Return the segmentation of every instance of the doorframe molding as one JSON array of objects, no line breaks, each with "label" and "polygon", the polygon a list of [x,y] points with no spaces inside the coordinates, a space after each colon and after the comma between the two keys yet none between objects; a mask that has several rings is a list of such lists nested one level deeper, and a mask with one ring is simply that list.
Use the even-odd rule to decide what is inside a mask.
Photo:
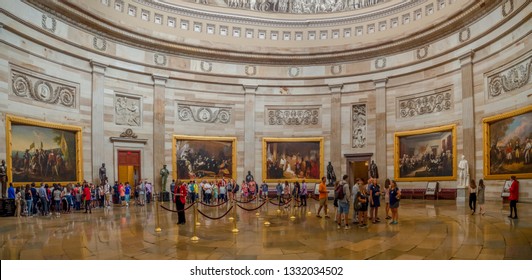
[{"label": "doorframe molding", "polygon": [[366,161],[370,162],[374,154],[375,153],[351,153],[349,154],[344,154],[346,161],[345,160],[346,169],[345,169],[349,178],[348,177],[348,182],[351,187],[354,183],[354,179],[352,173],[353,173],[351,167],[351,162],[359,162]]}]

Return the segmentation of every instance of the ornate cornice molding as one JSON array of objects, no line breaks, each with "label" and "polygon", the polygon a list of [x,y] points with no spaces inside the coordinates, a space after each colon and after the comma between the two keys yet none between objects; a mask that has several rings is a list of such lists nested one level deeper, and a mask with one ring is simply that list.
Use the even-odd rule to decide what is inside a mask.
[{"label": "ornate cornice molding", "polygon": [[124,28],[113,24],[100,18],[96,18],[71,6],[68,2],[44,2],[33,0],[25,0],[34,6],[67,22],[72,25],[109,38],[125,44],[170,54],[198,57],[202,59],[225,61],[236,61],[253,64],[300,65],[343,62],[382,57],[384,55],[417,48],[430,42],[451,34],[463,28],[499,5],[498,1],[481,2],[475,2],[458,14],[436,26],[432,26],[411,36],[386,43],[380,43],[374,46],[361,48],[351,48],[330,52],[307,51],[300,54],[281,54],[273,52],[255,53],[240,51],[232,51],[181,44],[174,41],[153,38]]}]

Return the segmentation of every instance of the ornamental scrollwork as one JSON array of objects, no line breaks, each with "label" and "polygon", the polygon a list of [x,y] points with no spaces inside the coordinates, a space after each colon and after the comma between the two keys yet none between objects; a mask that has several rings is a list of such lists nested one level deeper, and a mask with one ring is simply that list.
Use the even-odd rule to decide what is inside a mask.
[{"label": "ornamental scrollwork", "polygon": [[431,94],[416,97],[399,101],[399,113],[401,118],[415,117],[416,116],[429,114],[449,110],[452,108],[452,95],[450,90],[442,92],[438,92]]},{"label": "ornamental scrollwork", "polygon": [[[39,77],[13,69],[12,69],[11,73],[12,89],[12,93],[18,97],[30,99],[40,102],[50,104],[59,104],[71,108],[75,108],[78,92],[77,87],[71,85],[61,84],[55,81],[51,77],[48,79]],[[46,76],[41,74],[40,74],[37,76]]]},{"label": "ornamental scrollwork", "polygon": [[352,106],[352,148],[364,148],[366,145],[367,117],[366,112],[367,112],[367,108],[366,104],[356,104]]},{"label": "ornamental scrollwork", "polygon": [[319,123],[319,108],[313,108],[311,109],[267,109],[268,123],[270,125],[315,125]]},{"label": "ornamental scrollwork", "polygon": [[204,123],[221,123],[226,124],[231,121],[231,109],[226,107],[203,106],[199,105],[179,104],[177,113],[179,121],[190,121]]},{"label": "ornamental scrollwork", "polygon": [[488,97],[492,98],[498,96],[502,94],[522,87],[530,82],[532,58],[524,61],[506,70],[496,74],[488,78]]}]

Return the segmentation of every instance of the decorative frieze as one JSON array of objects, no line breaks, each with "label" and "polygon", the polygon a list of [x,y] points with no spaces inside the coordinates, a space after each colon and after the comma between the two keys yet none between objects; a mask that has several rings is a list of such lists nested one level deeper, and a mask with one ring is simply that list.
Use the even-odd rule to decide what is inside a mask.
[{"label": "decorative frieze", "polygon": [[366,104],[356,104],[352,106],[352,148],[364,148],[366,145],[367,118],[367,108]]},{"label": "decorative frieze", "polygon": [[98,50],[103,51],[105,51],[107,47],[107,42],[105,38],[99,37],[94,37],[93,40],[93,47]]},{"label": "decorative frieze", "polygon": [[194,104],[178,104],[177,116],[180,121],[188,121],[204,123],[221,123],[225,124],[230,123],[232,112],[231,114],[232,109],[229,107],[225,107],[209,106]]},{"label": "decorative frieze", "polygon": [[450,110],[452,107],[452,88],[444,88],[446,89],[439,90],[426,94],[417,95],[413,97],[409,97],[399,100],[398,109],[400,119],[401,118],[406,118],[429,114]]},{"label": "decorative frieze", "polygon": [[313,108],[266,108],[267,120],[268,125],[316,125],[319,123],[319,119],[320,109],[315,107]]},{"label": "decorative frieze", "polygon": [[530,82],[531,70],[532,59],[530,57],[516,64],[497,73],[491,75],[487,77],[488,85],[488,97],[491,98],[499,96],[504,93],[506,93],[520,88],[524,86]]},{"label": "decorative frieze", "polygon": [[141,126],[141,101],[140,97],[134,96],[116,94],[115,99],[115,124],[119,125],[136,126]]},{"label": "decorative frieze", "polygon": [[38,73],[32,73],[32,71],[19,67],[11,65],[11,83],[12,92],[15,96],[23,98],[30,99],[40,102],[55,105],[61,105],[70,108],[76,108],[76,100],[78,99],[79,91],[79,86],[74,83],[68,82],[46,75]]}]

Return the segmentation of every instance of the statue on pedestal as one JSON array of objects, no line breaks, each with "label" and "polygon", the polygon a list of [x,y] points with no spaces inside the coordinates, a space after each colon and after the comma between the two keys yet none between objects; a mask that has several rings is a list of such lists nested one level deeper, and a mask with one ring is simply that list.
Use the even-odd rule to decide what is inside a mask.
[{"label": "statue on pedestal", "polygon": [[8,182],[7,173],[7,168],[5,164],[5,160],[2,160],[0,166],[0,197],[2,197],[4,193],[3,194],[4,189],[7,189],[7,180]]},{"label": "statue on pedestal", "polygon": [[251,175],[251,171],[248,171],[248,175],[247,173],[245,180],[247,184],[248,183],[255,180],[254,179],[254,178],[252,174]]},{"label": "statue on pedestal", "polygon": [[102,163],[102,165],[99,170],[99,179],[101,184],[102,184],[107,181],[107,177],[106,172],[105,163]]},{"label": "statue on pedestal", "polygon": [[331,162],[328,162],[327,171],[327,175],[328,185],[331,186],[336,182],[336,177],[333,166],[332,166]]},{"label": "statue on pedestal", "polygon": [[379,179],[378,168],[374,160],[372,160],[369,166],[369,174],[370,178]]},{"label": "statue on pedestal", "polygon": [[166,186],[167,180],[169,173],[169,172],[166,167],[167,167],[166,163],[160,171],[160,173],[162,181],[161,186],[161,190],[164,192],[166,192]]},{"label": "statue on pedestal", "polygon": [[461,159],[458,165],[458,187],[464,187],[468,185],[469,177],[469,168],[468,161],[466,160],[464,154],[463,156],[462,154]]}]

